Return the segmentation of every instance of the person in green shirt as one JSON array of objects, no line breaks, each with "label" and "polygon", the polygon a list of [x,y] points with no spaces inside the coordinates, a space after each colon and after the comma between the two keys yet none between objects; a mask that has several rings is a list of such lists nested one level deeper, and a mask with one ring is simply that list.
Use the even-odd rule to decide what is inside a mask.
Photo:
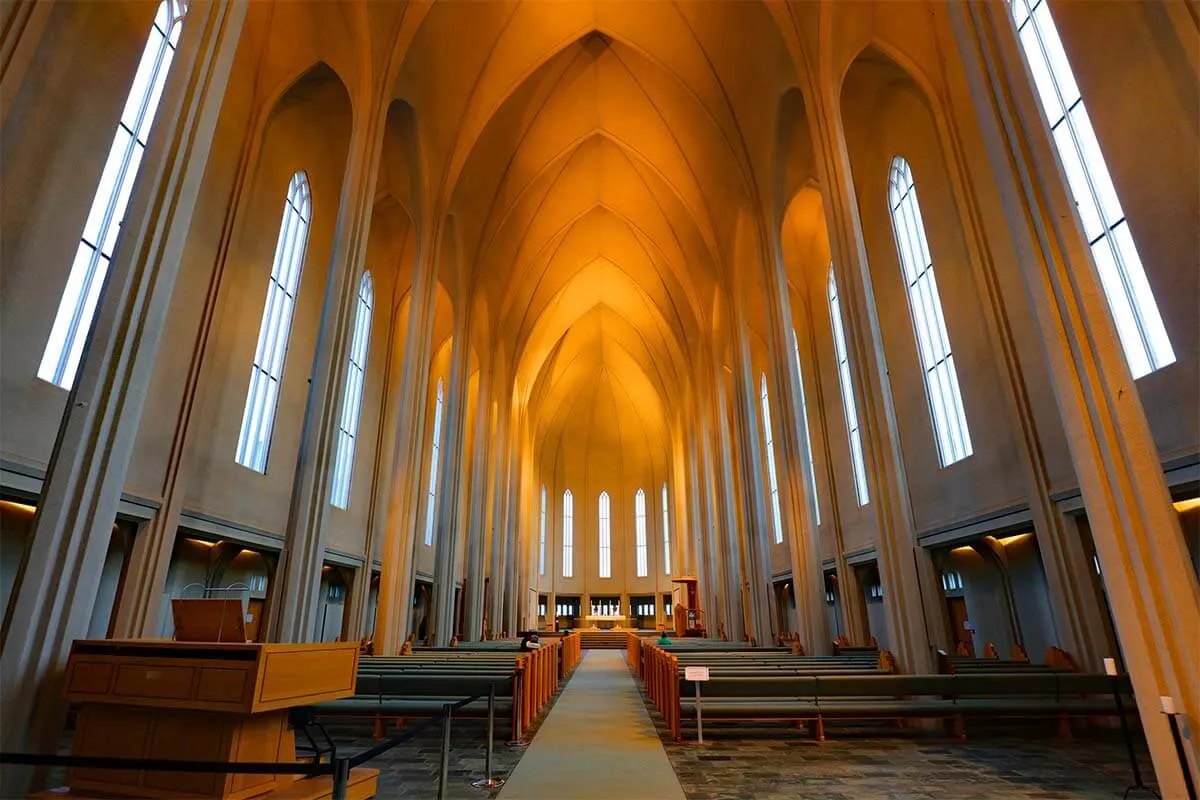
[{"label": "person in green shirt", "polygon": [[661,634],[659,639],[657,642],[658,646],[667,646],[671,644],[671,641],[669,637],[667,632],[664,630]]}]

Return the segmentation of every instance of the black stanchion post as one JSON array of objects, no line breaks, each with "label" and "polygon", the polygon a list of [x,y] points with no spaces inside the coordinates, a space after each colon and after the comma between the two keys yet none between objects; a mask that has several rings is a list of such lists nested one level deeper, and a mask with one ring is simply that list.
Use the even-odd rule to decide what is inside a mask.
[{"label": "black stanchion post", "polygon": [[487,736],[485,756],[485,777],[480,780],[473,781],[472,786],[479,788],[494,788],[504,785],[504,780],[492,778],[494,730],[495,706],[495,684],[493,683],[489,690],[487,726]]},{"label": "black stanchion post", "polygon": [[1115,659],[1104,658],[1105,670],[1109,678],[1112,694],[1116,707],[1132,773],[1135,781],[1134,785],[1126,788],[1122,797],[1126,798],[1136,790],[1158,797],[1157,793],[1152,790],[1144,784],[1131,736],[1119,685]]},{"label": "black stanchion post", "polygon": [[335,757],[332,762],[332,795],[331,800],[346,800],[347,796],[350,768],[350,760],[345,757]]},{"label": "black stanchion post", "polygon": [[437,799],[445,800],[446,796],[448,779],[449,757],[453,704],[444,704],[443,709],[444,716],[443,723],[443,732],[441,758]]},{"label": "black stanchion post", "polygon": [[1174,698],[1164,696],[1160,698],[1163,713],[1167,716],[1182,774],[1184,779],[1188,800],[1197,800],[1197,791],[1192,776],[1175,705]]}]

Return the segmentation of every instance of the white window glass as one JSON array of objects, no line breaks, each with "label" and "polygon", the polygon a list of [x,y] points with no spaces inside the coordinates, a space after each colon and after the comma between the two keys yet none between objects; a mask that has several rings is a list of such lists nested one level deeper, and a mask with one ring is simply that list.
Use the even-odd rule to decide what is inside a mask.
[{"label": "white window glass", "polygon": [[806,452],[809,469],[808,477],[809,487],[809,492],[812,502],[815,521],[817,525],[821,524],[819,500],[816,483],[815,465],[807,416],[807,409],[804,391],[804,383],[797,336],[793,329],[793,340],[796,365],[799,382],[799,398]]},{"label": "white window glass", "polygon": [[611,507],[610,498],[607,492],[603,490],[599,497],[599,578],[611,578]]},{"label": "white window glass", "polygon": [[635,496],[635,541],[636,573],[637,577],[648,577],[648,547],[647,532],[646,499],[644,490],[639,489]]},{"label": "white window glass", "polygon": [[436,505],[436,494],[440,449],[440,437],[444,399],[443,390],[443,380],[439,378],[437,387],[433,434],[431,448],[429,485],[426,512],[426,522],[424,540],[425,545],[433,545],[433,540]]},{"label": "white window glass", "polygon": [[1137,379],[1174,362],[1176,358],[1132,237],[1075,79],[1045,0],[1010,0],[1019,41],[1033,77],[1035,87],[1070,187],[1132,375]]},{"label": "white window glass", "polygon": [[863,506],[869,503],[869,497],[861,435],[855,400],[838,290],[833,270],[831,264],[828,281],[828,297],[836,358],[838,363],[838,373],[848,437],[858,505]]},{"label": "white window glass", "polygon": [[539,545],[539,575],[545,575],[546,537],[547,513],[547,499],[546,486],[542,484],[540,495]]},{"label": "white window glass", "polygon": [[671,575],[671,553],[669,527],[668,492],[666,482],[662,487],[662,523],[663,537],[664,559],[664,574]]},{"label": "white window glass", "polygon": [[99,181],[38,371],[38,377],[66,389],[73,385],[85,341],[92,326],[96,307],[136,178],[181,32],[186,6],[185,0],[164,0],[159,7],[125,104]]},{"label": "white window glass", "polygon": [[941,466],[945,467],[971,455],[973,451],[954,360],[950,345],[930,252],[911,168],[904,158],[897,156],[892,161],[889,183],[889,204],[894,235],[906,285],[911,317],[925,378],[926,390]]},{"label": "white window glass", "polygon": [[306,174],[298,171],[291,179],[286,199],[255,352],[236,454],[237,463],[260,472],[265,472],[290,330],[304,258],[311,215],[311,196]]},{"label": "white window glass", "polygon": [[373,306],[373,282],[369,272],[364,272],[360,283],[353,335],[350,345],[341,419],[339,425],[337,449],[334,462],[331,492],[331,502],[338,507],[344,509],[348,506],[357,434],[360,420]]},{"label": "white window glass", "polygon": [[760,394],[766,458],[768,475],[768,486],[770,497],[772,516],[774,542],[780,545],[783,541],[783,532],[773,440],[773,434],[765,373],[761,373],[760,382]]},{"label": "white window glass", "polygon": [[567,579],[573,576],[573,496],[570,490],[564,491],[563,506],[563,553],[562,576]]}]

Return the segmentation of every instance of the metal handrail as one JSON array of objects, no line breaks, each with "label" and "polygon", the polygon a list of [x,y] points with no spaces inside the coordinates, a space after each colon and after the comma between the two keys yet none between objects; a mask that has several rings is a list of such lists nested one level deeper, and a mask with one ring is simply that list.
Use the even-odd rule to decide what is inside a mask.
[{"label": "metal handrail", "polygon": [[443,726],[443,742],[438,797],[445,798],[448,767],[450,728],[454,711],[485,697],[488,701],[487,780],[491,780],[492,734],[494,727],[496,681],[491,681],[488,694],[480,693],[456,702],[444,704],[439,714],[380,743],[351,756],[332,756],[330,761],[321,763],[286,762],[229,762],[66,755],[14,752],[0,752],[0,765],[136,770],[166,772],[186,772],[216,774],[284,774],[311,777],[330,774],[333,779],[332,800],[345,800],[351,770],[408,741],[440,721]]}]

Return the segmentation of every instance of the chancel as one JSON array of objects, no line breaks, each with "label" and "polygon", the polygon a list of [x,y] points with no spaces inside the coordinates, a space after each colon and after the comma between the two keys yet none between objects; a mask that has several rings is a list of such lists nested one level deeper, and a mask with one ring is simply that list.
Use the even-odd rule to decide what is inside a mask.
[{"label": "chancel", "polygon": [[1200,20],[1193,0],[474,0],[9,0],[0,18],[0,795],[308,800],[499,792],[502,799],[879,796],[1134,796],[1193,797],[1200,782],[1200,79]]}]

